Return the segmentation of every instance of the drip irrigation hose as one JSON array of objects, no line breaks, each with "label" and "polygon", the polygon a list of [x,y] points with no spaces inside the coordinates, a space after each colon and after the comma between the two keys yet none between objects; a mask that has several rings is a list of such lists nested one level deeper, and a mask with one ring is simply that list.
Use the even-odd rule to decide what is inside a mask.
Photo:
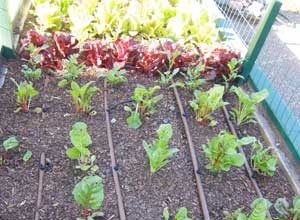
[{"label": "drip irrigation hose", "polygon": [[190,131],[183,106],[177,89],[176,87],[173,87],[175,97],[176,97],[177,104],[179,108],[184,126],[186,135],[188,142],[191,157],[194,171],[194,174],[196,178],[196,183],[200,200],[203,214],[205,220],[210,220],[210,218],[207,204],[206,199],[201,180],[199,173],[199,167],[194,147],[191,136]]},{"label": "drip irrigation hose", "polygon": [[120,220],[126,220],[126,216],[123,202],[122,195],[121,191],[120,184],[117,171],[118,171],[114,152],[114,148],[112,139],[112,135],[110,121],[108,108],[107,91],[107,82],[105,78],[104,83],[104,104],[106,121],[107,133],[108,139],[108,143],[110,150],[111,161],[113,177],[114,179],[115,186],[118,202],[118,206],[119,210]]},{"label": "drip irrigation hose", "polygon": [[[249,177],[255,189],[255,190],[260,198],[264,198],[263,197],[262,193],[256,181],[253,177],[253,173],[251,168],[249,164],[244,151],[242,147],[238,147],[238,151],[242,154],[245,162],[245,164],[244,164]],[[227,109],[226,106],[223,106],[222,109],[227,123],[232,134],[233,134],[237,137],[235,138],[239,138],[235,129],[230,119],[230,117]],[[271,217],[271,215],[269,211],[268,210],[267,214],[270,219]]]},{"label": "drip irrigation hose", "polygon": [[40,167],[45,167],[45,154],[43,153],[42,152],[40,160],[39,173],[39,181],[38,190],[37,203],[35,213],[35,220],[39,220],[40,219],[39,216],[39,211],[42,199],[43,180],[43,176],[44,176],[45,169],[41,169]]}]

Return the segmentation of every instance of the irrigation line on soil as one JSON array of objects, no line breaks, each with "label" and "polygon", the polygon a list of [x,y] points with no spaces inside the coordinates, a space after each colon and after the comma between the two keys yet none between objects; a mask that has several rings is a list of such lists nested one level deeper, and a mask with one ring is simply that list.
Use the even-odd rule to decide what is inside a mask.
[{"label": "irrigation line on soil", "polygon": [[[242,147],[238,147],[238,151],[242,154],[244,158],[245,164],[244,163],[248,176],[250,179],[255,189],[255,190],[260,198],[264,198],[263,197],[262,193],[256,181],[253,177],[253,173],[251,168],[249,164],[244,151]],[[230,117],[227,109],[226,106],[223,106],[222,109],[227,123],[232,134],[234,134],[238,139],[238,136],[236,131],[230,119]],[[271,215],[269,211],[268,210],[267,214],[270,219],[271,217]]]},{"label": "irrigation line on soil", "polygon": [[120,220],[126,220],[126,216],[123,201],[122,196],[118,174],[116,168],[116,161],[114,152],[114,148],[112,139],[112,135],[110,121],[108,108],[107,91],[107,82],[105,78],[104,83],[104,103],[106,122],[107,131],[108,141],[109,146],[110,150],[111,161],[113,177],[114,178],[115,186],[118,202],[118,206],[119,210]]},{"label": "irrigation line on soil", "polygon": [[201,206],[203,213],[204,219],[206,220],[210,220],[210,218],[207,204],[206,199],[203,188],[200,176],[198,173],[199,167],[194,147],[187,120],[185,114],[185,113],[178,91],[176,87],[173,87],[175,97],[176,97],[177,104],[179,108],[181,116],[184,126],[186,135],[188,142],[190,154],[192,161],[194,172],[194,174],[196,178],[196,183],[200,200]]},{"label": "irrigation line on soil", "polygon": [[41,155],[39,170],[39,180],[38,191],[37,202],[35,214],[35,220],[39,220],[40,219],[39,216],[39,211],[42,199],[43,180],[43,176],[44,176],[45,169],[41,169],[44,167],[45,167],[45,155],[43,152]]}]

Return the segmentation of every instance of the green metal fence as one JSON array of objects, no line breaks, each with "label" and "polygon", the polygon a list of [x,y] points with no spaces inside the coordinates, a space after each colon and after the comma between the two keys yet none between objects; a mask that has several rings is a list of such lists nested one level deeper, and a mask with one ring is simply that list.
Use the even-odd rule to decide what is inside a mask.
[{"label": "green metal fence", "polygon": [[245,78],[249,80],[255,90],[268,89],[270,94],[263,104],[272,120],[275,124],[297,161],[300,162],[300,125],[299,121],[300,111],[299,103],[300,87],[300,74],[299,69],[293,68],[292,62],[300,64],[298,59],[292,59],[286,45],[282,44],[275,33],[274,21],[278,25],[275,21],[278,16],[281,5],[280,0],[271,0],[263,5],[261,16],[253,18],[241,5],[236,5],[236,0],[234,5],[231,0],[214,0],[218,8],[222,13],[225,18],[221,25],[225,33],[228,33],[230,29],[234,31],[234,35],[242,43],[238,46],[230,40],[228,45],[241,50],[245,59],[243,73]]}]

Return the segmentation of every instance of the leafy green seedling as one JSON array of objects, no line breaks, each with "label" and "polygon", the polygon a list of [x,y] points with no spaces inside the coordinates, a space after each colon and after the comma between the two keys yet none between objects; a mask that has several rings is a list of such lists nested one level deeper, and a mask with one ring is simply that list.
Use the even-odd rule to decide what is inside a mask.
[{"label": "leafy green seedling", "polygon": [[[175,220],[192,220],[192,218],[189,218],[188,215],[188,211],[185,207],[181,207],[177,212],[175,216]],[[163,214],[164,220],[168,220],[170,219],[170,215],[167,206],[165,209],[164,207]]]},{"label": "leafy green seedling", "polygon": [[110,70],[101,74],[100,73],[100,77],[102,77],[106,78],[106,79],[109,84],[115,85],[123,83],[126,83],[128,81],[125,75],[126,74],[126,70],[124,69],[120,69],[120,67],[116,65],[113,67],[114,68]]},{"label": "leafy green seedling", "polygon": [[29,52],[30,56],[28,63],[34,68],[32,69],[37,69],[37,64],[39,64],[41,62],[42,58],[40,52],[43,50],[47,49],[50,46],[47,44],[45,44],[40,47],[36,47],[33,43],[29,43],[25,49],[26,50]]},{"label": "leafy green seedling", "polygon": [[254,200],[251,205],[252,211],[252,212],[248,217],[247,215],[243,213],[241,208],[232,213],[226,212],[224,212],[226,220],[271,220],[271,219],[267,217],[267,213],[270,207],[271,207],[271,204],[267,199],[261,198]]},{"label": "leafy green seedling", "polygon": [[83,215],[84,219],[91,219],[90,210],[93,212],[99,210],[101,206],[104,199],[104,190],[103,181],[101,177],[97,176],[86,176],[78,183],[76,185],[72,193],[77,204],[83,207]]},{"label": "leafy green seedling", "polygon": [[224,103],[222,99],[224,92],[224,87],[219,85],[215,85],[215,86],[207,91],[203,92],[195,89],[194,93],[195,99],[189,102],[196,115],[196,120],[201,124],[205,124],[209,121],[213,122],[213,118],[211,115],[215,110],[227,104],[225,101]]},{"label": "leafy green seedling", "polygon": [[169,207],[165,207],[163,211],[163,216],[164,220],[169,220],[170,218],[170,214],[168,208]]},{"label": "leafy green seedling", "polygon": [[3,146],[6,152],[7,151],[8,151],[15,148],[19,146],[19,142],[15,136],[13,136],[7,139],[3,142]]},{"label": "leafy green seedling", "polygon": [[78,54],[74,54],[69,57],[69,58],[64,60],[63,62],[64,70],[62,78],[64,78],[60,81],[59,81],[58,85],[60,88],[64,88],[65,86],[69,85],[70,82],[73,81],[78,78],[78,77],[83,71],[85,67],[85,65],[81,63],[78,63],[77,58],[78,58]]},{"label": "leafy green seedling", "polygon": [[152,114],[156,112],[155,106],[163,97],[163,95],[160,95],[154,96],[154,93],[161,87],[157,86],[147,88],[143,86],[140,85],[136,87],[134,91],[134,95],[132,97],[133,102],[134,100],[135,110],[132,110],[129,106],[125,106],[124,110],[128,112],[130,112],[130,116],[127,119],[127,123],[130,128],[134,128],[135,129],[139,128],[142,124],[142,122],[141,118],[146,114]]},{"label": "leafy green seedling", "polygon": [[204,151],[210,162],[206,167],[213,172],[220,171],[218,170],[229,171],[232,166],[241,167],[244,163],[244,158],[242,154],[237,152],[236,148],[243,145],[247,145],[252,143],[256,141],[256,137],[245,137],[241,139],[238,139],[233,135],[225,131],[218,133],[218,135],[213,137],[206,145],[202,145]]},{"label": "leafy green seedling", "polygon": [[290,207],[290,206],[286,199],[285,198],[281,198],[277,199],[274,205],[275,210],[278,212],[279,216],[278,220],[299,220],[300,218],[300,195],[296,196],[295,196],[293,200],[293,206]]},{"label": "leafy green seedling", "polygon": [[127,123],[129,128],[136,129],[138,129],[142,124],[142,122],[140,118],[140,113],[136,110],[138,109],[137,107],[135,111],[133,111],[130,107],[126,106],[124,108],[125,111],[130,112],[130,116],[127,119]]},{"label": "leafy green seedling", "polygon": [[23,160],[25,163],[29,160],[31,159],[32,155],[32,151],[28,150],[27,150],[23,156]]},{"label": "leafy green seedling", "polygon": [[229,74],[227,75],[222,75],[224,82],[225,90],[228,91],[232,85],[233,82],[237,79],[244,79],[244,77],[243,76],[239,74],[238,70],[241,63],[241,61],[236,59],[237,58],[233,58],[228,62],[227,66],[229,70]]},{"label": "leafy green seedling", "polygon": [[90,113],[92,109],[91,102],[93,95],[99,90],[97,87],[93,86],[90,85],[94,83],[94,81],[91,81],[82,86],[82,87],[74,81],[73,82],[72,80],[70,93],[72,96],[75,107],[76,112],[79,112]]},{"label": "leafy green seedling", "polygon": [[22,69],[21,71],[26,79],[32,81],[37,80],[41,78],[42,70],[39,68],[33,69],[26,65],[22,65]]},{"label": "leafy green seedling", "polygon": [[16,110],[16,112],[17,112],[21,110],[23,112],[28,112],[30,107],[30,105],[32,98],[37,96],[39,93],[33,86],[31,82],[29,83],[25,81],[26,82],[21,82],[19,85],[12,77],[11,79],[16,86],[17,88],[15,92],[16,100],[18,104],[21,107]]},{"label": "leafy green seedling", "polygon": [[66,153],[68,157],[72,160],[78,160],[79,165],[75,167],[78,168],[84,171],[91,169],[92,172],[97,170],[98,166],[93,164],[96,158],[96,156],[95,155],[91,155],[91,153],[88,147],[92,144],[92,141],[90,136],[88,132],[88,129],[86,124],[82,122],[76,122],[72,127],[72,128],[70,132],[70,138],[73,145],[73,147],[67,149]]},{"label": "leafy green seedling", "polygon": [[180,51],[176,50],[176,51],[172,53],[168,53],[167,58],[168,56],[168,70],[164,72],[159,71],[160,74],[160,78],[159,83],[163,85],[168,85],[174,77],[178,74],[180,69],[178,68],[173,69],[173,67],[175,63],[176,58],[180,55]]},{"label": "leafy green seedling", "polygon": [[201,78],[201,73],[204,69],[204,66],[201,64],[196,65],[198,66],[194,66],[188,67],[186,73],[181,73],[183,76],[185,80],[182,86],[188,88],[189,90],[193,90],[198,89],[201,85],[205,83],[205,79]]},{"label": "leafy green seedling", "polygon": [[269,176],[273,176],[275,173],[276,172],[277,158],[273,152],[272,154],[271,148],[266,148],[259,142],[255,142],[252,147],[251,158],[251,163],[254,170],[261,174]]},{"label": "leafy green seedling", "polygon": [[157,139],[154,140],[152,144],[148,144],[147,142],[143,141],[143,145],[149,159],[151,173],[154,173],[166,165],[169,161],[168,159],[172,157],[175,153],[179,151],[178,149],[174,148],[169,148],[168,144],[172,136],[173,132],[171,124],[162,124],[157,131]]},{"label": "leafy green seedling", "polygon": [[254,93],[253,92],[250,96],[241,89],[242,88],[236,87],[232,87],[232,91],[238,96],[239,103],[238,101],[238,106],[234,107],[230,113],[234,120],[238,126],[248,123],[256,123],[254,114],[256,109],[255,105],[263,101],[268,95],[268,91],[265,89],[261,91]]}]

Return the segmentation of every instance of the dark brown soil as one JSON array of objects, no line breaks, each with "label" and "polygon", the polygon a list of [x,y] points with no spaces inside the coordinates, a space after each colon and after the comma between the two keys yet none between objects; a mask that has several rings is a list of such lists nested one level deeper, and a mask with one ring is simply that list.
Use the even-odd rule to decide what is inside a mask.
[{"label": "dark brown soil", "polygon": [[[93,98],[93,106],[97,112],[97,116],[88,116],[74,113],[71,97],[66,89],[58,89],[56,77],[44,73],[43,78],[34,84],[40,90],[40,96],[32,101],[32,107],[42,107],[44,112],[40,114],[31,112],[27,113],[13,113],[17,107],[14,96],[14,86],[8,77],[14,77],[18,82],[23,79],[20,70],[22,61],[0,61],[9,66],[9,71],[5,85],[0,91],[0,142],[13,135],[17,137],[21,143],[19,150],[10,154],[6,165],[0,166],[0,220],[33,219],[36,206],[40,154],[44,152],[50,165],[44,176],[44,186],[42,204],[40,211],[41,219],[65,219],[74,220],[82,212],[73,199],[72,192],[75,185],[85,174],[75,168],[75,162],[68,159],[65,154],[66,148],[71,145],[69,138],[69,132],[73,122],[80,121],[87,123],[93,142],[90,148],[93,154],[97,155],[97,164],[100,168],[97,174],[103,177],[105,186],[105,199],[101,210],[105,215],[105,219],[119,219],[116,195],[111,170],[110,158],[106,132],[103,98],[103,82],[91,76],[84,76],[80,78],[81,84],[90,80],[95,80],[98,87],[102,90]],[[126,123],[127,114],[123,109],[125,104],[118,105],[109,112],[112,120],[112,132],[127,220],[161,220],[164,207],[168,207],[172,215],[181,207],[187,207],[190,216],[195,220],[203,219],[193,172],[193,168],[183,127],[179,112],[172,89],[163,88],[156,94],[163,94],[164,98],[157,106],[157,113],[145,119],[141,128],[137,130],[129,129]],[[187,102],[193,99],[192,92],[185,90],[179,90],[185,108],[200,166],[200,173],[208,203],[211,219],[215,220],[224,219],[223,211],[232,211],[243,206],[247,212],[251,203],[257,196],[244,168],[233,168],[229,172],[211,173],[204,167],[208,162],[201,147],[209,139],[222,130],[228,130],[222,111],[218,110],[213,114],[219,124],[213,127],[198,125]],[[167,165],[155,174],[150,174],[149,163],[142,145],[142,141],[152,142],[156,136],[156,131],[161,123],[171,123],[173,128],[173,136],[170,146],[180,150],[170,161]],[[137,84],[152,86],[156,84],[156,77],[134,74],[128,74],[129,82],[120,86],[108,87],[108,99],[110,107],[130,99]],[[264,196],[274,202],[276,198],[286,196],[290,201],[294,194],[283,172],[279,169],[273,178],[257,176],[257,181],[262,190]],[[248,125],[241,128],[241,133],[255,136],[263,141],[257,125]],[[22,160],[23,153],[27,150],[33,151],[33,156],[25,165]],[[244,147],[249,158],[249,146]],[[235,102],[234,98],[229,101]]]},{"label": "dark brown soil", "polygon": [[[97,115],[92,117],[85,115],[75,114],[73,109],[72,100],[66,89],[62,90],[57,87],[57,78],[45,75],[39,82],[35,83],[35,87],[39,89],[40,93],[38,98],[32,100],[32,107],[43,107],[45,112],[41,114],[31,113],[13,113],[17,107],[14,98],[14,86],[8,77],[13,77],[19,82],[22,78],[20,71],[21,63],[17,61],[5,63],[9,66],[9,71],[6,82],[0,93],[0,105],[1,109],[0,114],[1,128],[0,141],[4,140],[11,135],[15,135],[21,142],[21,151],[28,149],[33,152],[33,158],[25,165],[19,162],[14,166],[15,160],[22,158],[22,154],[18,153],[13,156],[14,161],[8,161],[13,164],[0,167],[1,174],[0,183],[1,187],[0,196],[0,214],[1,218],[6,220],[25,219],[33,219],[36,203],[38,183],[38,175],[40,154],[44,152],[52,168],[45,173],[42,205],[40,211],[41,219],[74,219],[80,215],[80,208],[76,205],[72,195],[72,190],[75,185],[85,174],[78,170],[75,170],[75,163],[67,158],[65,152],[67,147],[71,145],[69,137],[69,132],[73,123],[77,121],[84,121],[88,126],[93,143],[90,147],[92,153],[97,156],[97,164],[100,168],[97,174],[103,177],[105,188],[105,199],[102,208],[105,215],[106,219],[118,219],[117,203],[110,165],[110,159],[106,133],[103,101],[104,101],[102,92],[99,92],[94,98],[94,105]],[[96,80],[89,77],[82,77],[82,83],[91,80]],[[97,82],[97,86],[102,88],[103,82]]]},{"label": "dark brown soil", "polygon": [[[142,127],[137,130],[129,129],[127,125],[126,120],[128,113],[124,111],[124,105],[120,105],[115,109],[110,112],[110,117],[116,121],[112,126],[112,132],[114,139],[114,145],[119,166],[120,181],[124,198],[126,212],[128,220],[145,220],[162,219],[162,212],[165,207],[169,207],[170,212],[173,213],[181,207],[186,207],[189,211],[190,216],[197,220],[203,219],[197,194],[192,165],[188,150],[188,146],[184,134],[183,127],[172,90],[162,89],[156,93],[165,95],[157,106],[158,111],[149,118],[145,119]],[[167,165],[156,173],[151,175],[148,160],[142,144],[143,139],[149,143],[153,141],[156,136],[156,131],[160,125],[164,123],[171,123],[173,130],[173,137],[170,146],[178,148],[180,150],[170,161]],[[147,77],[135,74],[129,76],[129,83],[113,88],[109,88],[109,103],[113,106],[120,102],[130,99],[137,84],[148,86],[153,86],[158,78]]]}]

